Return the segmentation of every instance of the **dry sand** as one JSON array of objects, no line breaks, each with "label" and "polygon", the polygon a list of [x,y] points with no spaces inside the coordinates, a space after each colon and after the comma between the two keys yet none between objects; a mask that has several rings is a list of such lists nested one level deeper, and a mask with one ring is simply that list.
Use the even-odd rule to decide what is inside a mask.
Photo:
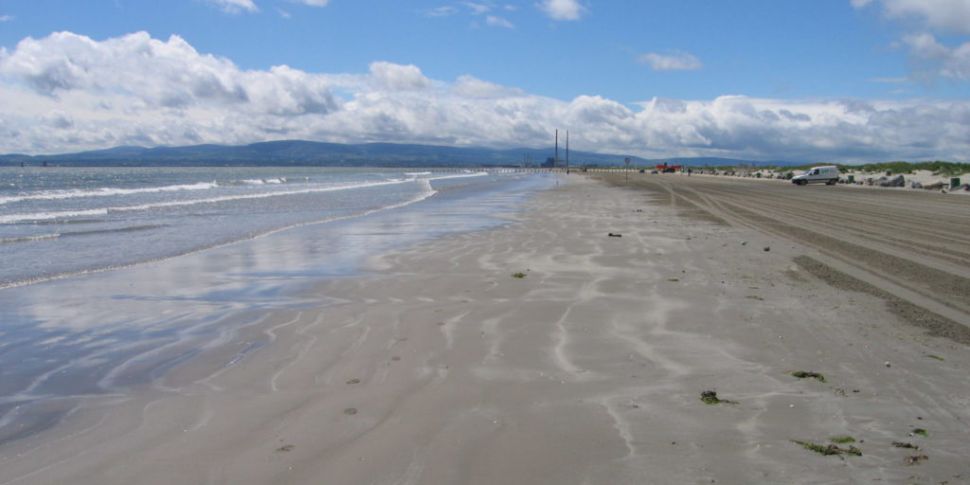
[{"label": "dry sand", "polygon": [[[726,224],[712,216],[725,201],[700,199],[711,211],[680,197],[672,182],[636,192],[573,176],[558,188],[541,193],[507,227],[449,237],[373,260],[373,274],[328,282],[314,291],[341,304],[276,313],[249,325],[239,336],[240,347],[260,336],[271,344],[238,358],[232,347],[213,348],[132,398],[106,397],[53,429],[0,448],[0,483],[674,483],[965,482],[970,479],[970,351],[953,338],[933,337],[868,287],[831,286],[820,278],[837,257],[794,236],[739,219]],[[863,456],[823,456],[793,443],[792,439],[825,444],[835,435],[852,435]],[[965,309],[948,295],[935,302],[958,318]],[[705,389],[738,403],[709,405],[699,399]],[[794,371],[821,372],[826,382],[792,377]],[[940,239],[953,252],[966,251],[968,242]],[[928,459],[907,465],[907,457],[926,455]],[[894,447],[893,442],[911,443],[920,450]]]}]

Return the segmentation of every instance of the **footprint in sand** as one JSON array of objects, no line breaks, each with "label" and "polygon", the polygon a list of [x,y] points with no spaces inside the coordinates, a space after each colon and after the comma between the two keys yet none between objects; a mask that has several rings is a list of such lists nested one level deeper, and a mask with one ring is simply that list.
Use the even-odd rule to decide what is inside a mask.
[{"label": "footprint in sand", "polygon": [[346,380],[346,384],[351,385],[358,384],[362,381],[358,378],[354,378],[347,381]]},{"label": "footprint in sand", "polygon": [[349,415],[356,415],[358,412],[359,411],[355,408],[348,408],[344,410],[344,414]]}]

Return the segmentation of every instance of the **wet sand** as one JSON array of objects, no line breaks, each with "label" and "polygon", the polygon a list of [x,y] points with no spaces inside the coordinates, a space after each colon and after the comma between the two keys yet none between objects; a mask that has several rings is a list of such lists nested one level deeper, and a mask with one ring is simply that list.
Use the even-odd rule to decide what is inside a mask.
[{"label": "wet sand", "polygon": [[[173,368],[141,393],[96,399],[55,428],[0,446],[0,483],[675,483],[962,482],[970,478],[970,387],[968,346],[913,325],[879,294],[830,284],[799,257],[822,261],[831,256],[785,235],[722,219],[653,190],[632,190],[574,176],[557,188],[540,193],[507,227],[450,236],[403,251],[374,258],[367,276],[333,279],[310,292],[328,305],[274,311],[266,318],[241,327],[237,340],[267,342],[260,350],[245,353],[227,346]],[[792,440],[825,444],[836,435],[850,435],[863,455],[827,456],[805,449]],[[706,404],[699,398],[706,389],[736,403]],[[825,380],[794,378],[796,371],[818,372]],[[937,304],[962,313],[945,298]],[[892,445],[909,442],[920,450]]]}]

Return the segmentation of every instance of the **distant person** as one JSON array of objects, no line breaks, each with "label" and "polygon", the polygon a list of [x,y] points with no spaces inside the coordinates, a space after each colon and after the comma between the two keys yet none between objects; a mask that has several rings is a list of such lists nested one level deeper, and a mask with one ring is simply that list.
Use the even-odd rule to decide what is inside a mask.
[{"label": "distant person", "polygon": [[688,167],[687,172],[688,176],[690,176],[692,172],[692,168]]}]

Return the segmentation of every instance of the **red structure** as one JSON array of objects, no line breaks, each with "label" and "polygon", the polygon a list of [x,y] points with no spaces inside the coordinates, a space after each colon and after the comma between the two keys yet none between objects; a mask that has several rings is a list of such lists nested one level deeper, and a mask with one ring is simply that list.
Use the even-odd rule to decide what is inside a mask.
[{"label": "red structure", "polygon": [[678,171],[682,171],[682,165],[669,165],[665,162],[666,163],[656,165],[656,170],[662,173],[673,173]]}]

